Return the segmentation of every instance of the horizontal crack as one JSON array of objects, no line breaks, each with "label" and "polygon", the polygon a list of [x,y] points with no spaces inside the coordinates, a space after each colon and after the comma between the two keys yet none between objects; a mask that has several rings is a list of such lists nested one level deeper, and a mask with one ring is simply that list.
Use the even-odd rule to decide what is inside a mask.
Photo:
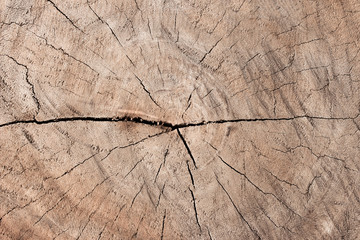
[{"label": "horizontal crack", "polygon": [[125,116],[123,117],[75,117],[57,118],[40,121],[32,119],[30,120],[19,120],[6,123],[2,124],[0,124],[0,128],[2,127],[19,124],[32,124],[43,125],[55,123],[66,122],[84,121],[85,122],[126,122],[141,123],[146,125],[159,126],[172,129],[176,126],[170,123],[162,121],[156,121],[148,120],[138,117],[133,117]]},{"label": "horizontal crack", "polygon": [[0,124],[0,128],[3,127],[20,124],[32,124],[43,125],[55,123],[66,122],[78,121],[91,122],[130,122],[137,123],[154,126],[157,126],[165,128],[169,128],[171,131],[183,128],[192,127],[202,126],[210,124],[236,123],[239,122],[261,122],[284,121],[290,121],[298,119],[304,119],[327,120],[353,120],[360,116],[359,114],[354,117],[327,117],[311,116],[305,115],[286,118],[263,118],[237,119],[205,121],[192,123],[187,123],[173,124],[169,122],[160,120],[158,121],[144,119],[140,117],[132,117],[128,116],[118,117],[82,117],[80,116],[76,117],[72,117],[56,118],[44,120],[38,120],[34,119],[28,120],[17,120],[10,122]]}]

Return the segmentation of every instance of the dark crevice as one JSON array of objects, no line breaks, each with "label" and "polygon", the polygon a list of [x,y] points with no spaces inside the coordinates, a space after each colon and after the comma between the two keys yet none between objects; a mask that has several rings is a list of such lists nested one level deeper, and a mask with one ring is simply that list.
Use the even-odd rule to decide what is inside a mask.
[{"label": "dark crevice", "polygon": [[102,235],[106,228],[108,223],[110,223],[108,222],[110,221],[106,222],[99,234],[98,236],[98,240],[100,240],[102,236]]},{"label": "dark crevice", "polygon": [[31,204],[36,202],[43,198],[46,194],[44,194],[39,197],[35,199],[30,199],[32,200],[27,203],[21,206],[19,205],[17,205],[8,210],[7,212],[0,217],[0,225],[1,225],[3,218],[10,214],[14,211],[18,209],[23,209],[27,207]]},{"label": "dark crevice", "polygon": [[95,209],[88,217],[87,221],[83,228],[81,230],[79,234],[76,239],[76,240],[80,239],[85,229],[88,225],[91,220],[92,216],[96,213],[98,209]]},{"label": "dark crevice", "polygon": [[240,216],[241,220],[243,220],[249,228],[257,238],[257,239],[261,239],[261,238],[257,232],[244,217],[238,208],[235,204],[230,195],[223,185],[220,182],[217,177],[216,175],[216,179],[218,183],[226,194],[232,204],[239,216]]},{"label": "dark crevice", "polygon": [[186,148],[189,155],[190,155],[190,159],[191,158],[196,169],[197,169],[197,166],[194,158],[188,145],[185,139],[178,128],[176,128],[178,134],[184,144],[185,148]]},{"label": "dark crevice", "polygon": [[196,206],[195,197],[193,192],[189,187],[189,190],[191,194],[192,197],[194,210],[195,214],[195,218],[200,231],[201,233],[202,229],[201,231],[201,226],[199,222],[197,210]]},{"label": "dark crevice", "polygon": [[26,22],[24,23],[12,22],[8,22],[0,21],[0,25],[1,24],[0,28],[4,25],[5,25],[9,26],[13,24],[19,26],[20,27],[30,24]]},{"label": "dark crevice", "polygon": [[189,161],[186,161],[187,167],[191,180],[193,186],[195,189],[195,184],[193,176],[189,165]]},{"label": "dark crevice", "polygon": [[174,125],[170,123],[162,121],[153,121],[144,119],[140,117],[134,117],[125,116],[121,117],[72,117],[58,118],[45,120],[41,121],[36,120],[19,120],[2,124],[0,124],[0,127],[2,127],[19,124],[30,124],[45,125],[54,123],[67,122],[77,122],[75,121],[84,122],[126,122],[141,123],[146,125],[157,126],[165,128],[173,129]]},{"label": "dark crevice", "polygon": [[76,25],[75,24],[66,14],[57,7],[53,1],[49,0],[47,0],[48,2],[52,4],[55,9],[69,21],[74,27],[83,33],[85,32],[82,30]]},{"label": "dark crevice", "polygon": [[284,230],[289,232],[293,234],[295,233],[287,227],[286,226],[282,226],[274,222],[275,221],[271,218],[263,207],[260,207],[261,210],[266,217],[276,228],[280,228],[284,229]]},{"label": "dark crevice", "polygon": [[38,120],[34,119],[28,120],[17,120],[10,122],[0,124],[0,128],[3,127],[20,124],[32,124],[43,125],[55,123],[80,121],[87,122],[130,122],[143,124],[152,126],[156,126],[164,128],[167,128],[171,131],[189,127],[193,127],[204,126],[210,124],[236,123],[241,122],[262,122],[285,121],[290,121],[298,119],[329,120],[353,120],[357,118],[360,114],[356,115],[358,116],[352,117],[329,117],[309,116],[305,115],[301,116],[297,116],[286,118],[267,118],[235,119],[228,119],[187,123],[173,124],[169,122],[160,120],[158,121],[149,120],[139,117],[124,116],[120,117],[94,117],[80,116],[72,117],[56,118],[44,120]]},{"label": "dark crevice", "polygon": [[161,238],[161,240],[163,240],[164,229],[165,225],[166,215],[166,209],[165,209],[163,218],[162,223]]}]

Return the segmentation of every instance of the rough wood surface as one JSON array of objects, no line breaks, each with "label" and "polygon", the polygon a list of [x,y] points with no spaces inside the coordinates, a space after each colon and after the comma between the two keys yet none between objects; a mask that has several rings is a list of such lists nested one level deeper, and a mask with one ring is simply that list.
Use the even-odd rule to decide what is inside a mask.
[{"label": "rough wood surface", "polygon": [[0,0],[0,239],[360,239],[360,150],[359,146],[360,128],[360,45],[360,3],[355,0],[228,0],[224,1],[198,0]]}]

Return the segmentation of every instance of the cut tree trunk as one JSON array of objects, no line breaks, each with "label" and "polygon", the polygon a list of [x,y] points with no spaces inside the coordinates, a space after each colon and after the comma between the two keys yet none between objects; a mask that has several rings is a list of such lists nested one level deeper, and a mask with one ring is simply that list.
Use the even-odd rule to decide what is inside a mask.
[{"label": "cut tree trunk", "polygon": [[360,45],[360,3],[355,0],[276,0],[272,1],[250,0],[214,1],[140,0],[0,0],[0,239],[357,239],[360,235],[360,114]]}]

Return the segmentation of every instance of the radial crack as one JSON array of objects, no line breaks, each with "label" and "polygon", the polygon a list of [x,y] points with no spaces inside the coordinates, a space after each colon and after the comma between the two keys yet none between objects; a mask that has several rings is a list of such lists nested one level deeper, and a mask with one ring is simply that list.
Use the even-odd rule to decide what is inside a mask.
[{"label": "radial crack", "polygon": [[[106,25],[108,29],[109,29],[116,40],[120,46],[121,48],[125,50],[122,44],[117,36],[114,31],[107,22],[100,17],[91,6],[89,2],[89,0],[87,0],[87,4],[90,9],[98,19],[101,22]],[[137,66],[134,63],[126,53],[124,51],[124,53],[126,57],[135,68]]]},{"label": "radial crack", "polygon": [[53,1],[49,0],[47,0],[48,2],[52,4],[55,9],[69,21],[74,27],[83,33],[85,32],[82,30],[76,25],[75,24],[66,14],[57,7]]},{"label": "radial crack", "polygon": [[186,161],[188,171],[190,175],[191,181],[194,188],[195,188],[195,185],[193,176],[189,165],[189,161]]},{"label": "radial crack", "polygon": [[217,177],[216,175],[216,179],[218,183],[226,194],[236,211],[240,217],[246,224],[248,227],[258,239],[262,239],[261,238],[257,232],[244,217],[238,208],[235,204],[230,195],[225,188],[220,182]]},{"label": "radial crack", "polygon": [[55,180],[56,180],[63,177],[65,175],[71,173],[74,169],[83,164],[94,157],[98,154],[100,153],[98,152],[94,154],[89,157],[78,163],[74,166],[68,170],[66,171],[61,175],[55,178]]},{"label": "radial crack", "polygon": [[189,188],[190,193],[191,193],[193,204],[193,206],[195,214],[196,222],[199,228],[200,232],[202,231],[201,228],[201,226],[199,222],[197,210],[196,206],[195,197],[193,191]]},{"label": "radial crack", "polygon": [[162,223],[161,236],[161,240],[163,240],[164,229],[165,225],[166,215],[166,209],[165,209],[163,218]]},{"label": "radial crack", "polygon": [[131,203],[130,208],[132,207],[138,195],[139,195],[143,188],[145,184],[144,182],[140,189],[136,194],[133,199]]},{"label": "radial crack", "polygon": [[143,161],[146,155],[137,162],[136,163],[131,169],[124,177],[125,178],[135,169],[137,165]]},{"label": "radial crack", "polygon": [[186,149],[191,158],[196,169],[197,169],[197,166],[194,158],[188,145],[185,139],[178,128],[176,129],[179,136],[182,141],[183,142]]},{"label": "radial crack", "polygon": [[157,102],[152,96],[151,94],[147,89],[143,83],[143,82],[138,76],[134,74],[134,75],[141,85],[143,89],[148,95],[154,104],[158,106],[160,108],[161,108],[159,104]]},{"label": "radial crack", "polygon": [[61,47],[58,47],[58,48],[48,42],[47,38],[43,37],[42,37],[38,35],[33,32],[32,32],[35,36],[45,41],[45,44],[51,48],[57,51],[59,51],[66,56],[83,65],[90,69],[90,70],[94,72],[98,75],[99,75],[99,73],[89,65],[81,60],[78,59],[71,55],[67,52]]},{"label": "radial crack", "polygon": [[275,175],[270,171],[264,168],[264,170],[270,174],[272,176],[279,181],[289,185],[292,186],[293,186],[299,189],[299,187],[297,185],[287,181],[279,178],[279,177]]},{"label": "radial crack", "polygon": [[223,163],[229,167],[231,169],[242,176],[254,187],[263,194],[266,195],[271,195],[273,197],[292,213],[300,217],[302,217],[287,205],[284,201],[278,198],[275,194],[268,192],[266,192],[264,191],[255,184],[243,173],[239,171],[233,167],[221,158],[221,156],[217,155]]},{"label": "radial crack", "polygon": [[222,39],[221,37],[209,50],[209,51],[205,53],[201,60],[198,62],[202,63],[205,59],[207,56],[208,55],[209,55],[218,44]]},{"label": "radial crack", "polygon": [[156,209],[158,207],[160,202],[161,196],[161,194],[162,196],[165,188],[166,182],[163,184],[163,186],[159,194],[157,203],[155,207]]},{"label": "radial crack", "polygon": [[46,214],[47,214],[51,211],[57,206],[58,206],[61,201],[63,201],[66,196],[66,195],[73,187],[76,183],[74,184],[64,193],[62,195],[58,201],[50,208],[42,214],[40,218],[34,223],[34,226],[40,222]]}]

